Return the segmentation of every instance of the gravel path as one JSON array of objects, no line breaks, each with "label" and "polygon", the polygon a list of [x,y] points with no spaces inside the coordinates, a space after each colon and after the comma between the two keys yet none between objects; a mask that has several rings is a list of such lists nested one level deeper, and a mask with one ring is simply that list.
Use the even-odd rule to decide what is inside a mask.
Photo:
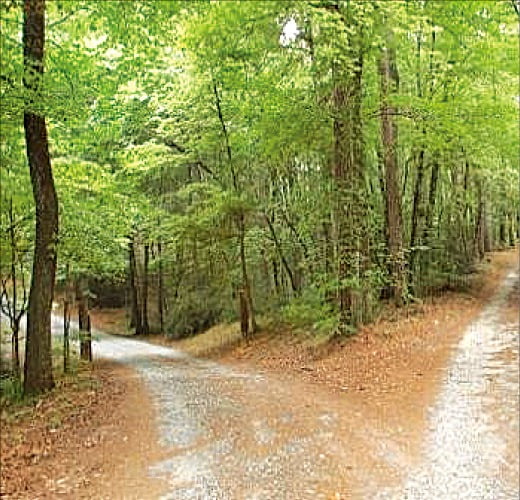
[{"label": "gravel path", "polygon": [[[519,274],[511,273],[501,291],[466,332],[446,373],[440,396],[430,411],[429,427],[420,464],[414,459],[396,436],[399,430],[389,430],[377,413],[369,412],[363,402],[346,394],[333,394],[325,388],[277,375],[236,369],[191,357],[173,349],[95,332],[94,355],[132,365],[145,381],[155,401],[161,441],[168,451],[166,459],[150,466],[150,475],[167,480],[169,491],[162,499],[281,499],[405,498],[414,499],[518,499],[518,330],[502,323],[500,313],[504,299]],[[54,327],[61,328],[57,318]]]},{"label": "gravel path", "polygon": [[422,464],[411,470],[403,488],[382,490],[377,498],[414,499],[468,499],[483,500],[516,499],[520,497],[519,474],[519,392],[520,388],[519,369],[519,337],[518,324],[503,323],[501,311],[508,294],[520,277],[515,270],[508,275],[503,286],[498,294],[466,331],[446,372],[442,391],[436,403],[430,410],[429,429]]},{"label": "gravel path", "polygon": [[[161,441],[170,451],[170,458],[151,466],[150,474],[168,480],[170,491],[163,499],[316,499],[345,498],[353,493],[352,479],[354,469],[363,478],[360,483],[365,491],[377,491],[377,468],[386,469],[391,474],[396,461],[391,443],[384,447],[380,434],[365,421],[361,409],[347,404],[345,398],[305,386],[300,383],[259,373],[245,373],[211,362],[191,358],[175,350],[128,339],[121,339],[100,335],[93,348],[99,356],[127,363],[135,367],[145,380],[156,402]],[[351,455],[355,449],[357,458]]]}]

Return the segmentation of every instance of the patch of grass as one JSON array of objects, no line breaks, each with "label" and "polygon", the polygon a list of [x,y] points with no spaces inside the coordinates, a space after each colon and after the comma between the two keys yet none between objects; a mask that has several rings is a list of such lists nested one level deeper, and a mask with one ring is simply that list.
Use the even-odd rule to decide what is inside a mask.
[{"label": "patch of grass", "polygon": [[11,376],[5,376],[0,379],[0,402],[2,407],[12,404],[21,402],[23,399],[23,388],[21,380]]}]

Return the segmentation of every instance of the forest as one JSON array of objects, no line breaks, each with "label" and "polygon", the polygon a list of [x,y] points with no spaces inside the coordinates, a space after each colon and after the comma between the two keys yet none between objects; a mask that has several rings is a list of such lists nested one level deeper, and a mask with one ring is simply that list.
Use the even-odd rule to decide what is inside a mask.
[{"label": "forest", "polygon": [[[518,4],[514,1],[366,1],[344,0],[202,1],[87,1],[4,0],[1,4],[1,200],[0,223],[2,312],[12,343],[11,368],[29,394],[53,388],[50,313],[58,292],[64,312],[74,302],[78,310],[82,358],[91,359],[88,308],[98,305],[128,309],[128,327],[138,334],[159,333],[172,338],[193,336],[216,324],[238,322],[244,339],[251,339],[267,320],[296,326],[326,337],[350,336],[377,317],[384,306],[402,307],[462,286],[488,251],[514,246],[519,237],[518,112]],[[27,312],[26,349],[19,347],[23,318]]]}]

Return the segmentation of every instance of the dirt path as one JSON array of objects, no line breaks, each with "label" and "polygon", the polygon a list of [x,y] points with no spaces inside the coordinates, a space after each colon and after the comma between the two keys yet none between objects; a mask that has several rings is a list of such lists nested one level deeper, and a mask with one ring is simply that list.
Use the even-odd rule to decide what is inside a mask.
[{"label": "dirt path", "polygon": [[122,338],[100,336],[93,349],[100,356],[122,362],[136,369],[150,389],[158,417],[161,443],[167,450],[165,458],[151,465],[150,474],[167,482],[169,490],[164,499],[255,499],[404,498],[480,498],[517,498],[519,489],[514,472],[518,469],[518,332],[504,321],[504,300],[518,277],[513,272],[503,284],[498,295],[476,320],[467,327],[451,364],[438,374],[442,384],[439,391],[431,390],[429,399],[416,396],[416,404],[425,404],[418,410],[430,417],[412,423],[403,418],[409,413],[392,399],[347,387],[345,391],[331,391],[328,387],[286,374],[195,359],[174,349]]},{"label": "dirt path", "polygon": [[151,466],[151,475],[168,481],[170,493],[163,498],[180,499],[265,499],[280,498],[319,499],[351,497],[364,498],[379,490],[381,485],[397,479],[396,472],[410,465],[399,446],[381,432],[378,425],[359,402],[300,381],[260,373],[240,371],[209,361],[196,360],[166,347],[155,346],[132,340],[100,337],[94,348],[103,357],[128,363],[141,374],[151,390],[157,409],[162,444],[170,450],[170,457]]},{"label": "dirt path", "polygon": [[514,285],[518,284],[519,275],[516,270],[508,275],[502,288],[493,300],[467,329],[450,364],[446,369],[442,390],[434,406],[430,408],[429,424],[423,457],[419,465],[411,470],[405,483],[397,490],[382,490],[378,498],[451,499],[465,498],[478,499],[515,499],[520,495],[518,442],[519,432],[519,393],[518,322],[504,321],[508,296],[514,292]]}]

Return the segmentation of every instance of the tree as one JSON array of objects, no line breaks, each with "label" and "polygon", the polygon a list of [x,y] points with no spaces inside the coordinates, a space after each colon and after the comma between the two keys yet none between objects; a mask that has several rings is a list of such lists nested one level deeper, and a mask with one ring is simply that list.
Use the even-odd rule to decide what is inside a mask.
[{"label": "tree", "polygon": [[41,110],[35,109],[37,98],[41,93],[44,64],[45,22],[45,0],[24,0],[24,17],[23,36],[25,73],[24,84],[28,94],[26,110],[24,112],[24,124],[27,154],[36,209],[35,245],[27,319],[26,347],[24,371],[24,393],[33,393],[51,389],[54,385],[52,370],[51,339],[51,311],[57,259],[58,213],[58,203],[51,166],[45,119]]},{"label": "tree", "polygon": [[389,258],[389,267],[391,296],[398,305],[402,304],[404,292],[406,288],[405,279],[403,245],[401,196],[400,187],[401,183],[397,152],[397,146],[398,134],[395,114],[397,109],[390,104],[390,98],[397,93],[399,84],[398,70],[396,65],[395,48],[391,30],[387,26],[386,42],[383,47],[379,63],[379,69],[381,84],[381,132],[383,151],[384,182],[386,229]]},{"label": "tree", "polygon": [[[86,289],[102,279],[122,296],[127,283],[136,331],[160,331],[176,337],[195,334],[221,321],[238,321],[246,337],[255,329],[254,319],[272,315],[316,331],[351,333],[359,323],[370,321],[389,297],[394,302],[435,293],[464,279],[484,252],[515,239],[518,229],[515,161],[517,154],[517,65],[514,57],[517,17],[506,2],[365,2],[360,0],[238,1],[230,2],[53,2],[48,5],[49,26],[44,98],[26,107],[47,119],[52,135],[51,153],[60,205],[59,277],[69,275],[71,281],[83,280]],[[23,61],[19,59],[14,11],[0,7],[9,21],[0,42],[7,61],[0,83],[9,128],[1,150],[2,160],[19,165],[18,121],[24,111],[17,84]],[[10,270],[4,265],[1,278],[9,280]],[[16,201],[14,210],[17,221],[22,210]]]},{"label": "tree", "polygon": [[[15,220],[15,212],[13,206],[13,199],[11,196],[7,203],[7,226],[4,230],[8,233],[8,248],[4,249],[9,257],[9,269],[1,273],[7,277],[2,279],[0,298],[0,304],[2,313],[8,317],[11,330],[12,358],[12,370],[15,378],[20,379],[20,369],[19,336],[22,318],[26,314],[28,305],[27,298],[27,290],[25,276],[26,272],[24,264],[24,257],[18,242],[22,233],[23,220]],[[20,296],[20,286],[22,291]]]}]

